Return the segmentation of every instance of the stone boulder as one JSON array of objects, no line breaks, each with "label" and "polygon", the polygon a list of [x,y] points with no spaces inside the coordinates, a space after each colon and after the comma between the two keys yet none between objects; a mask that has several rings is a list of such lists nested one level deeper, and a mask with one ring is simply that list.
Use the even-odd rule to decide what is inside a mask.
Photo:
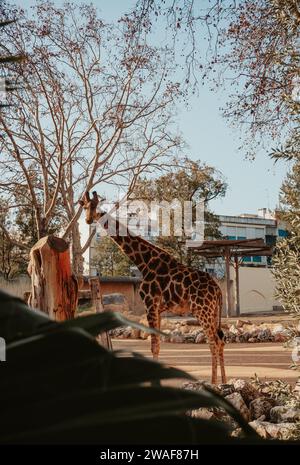
[{"label": "stone boulder", "polygon": [[105,294],[102,296],[102,300],[103,304],[105,310],[114,311],[123,313],[125,312],[129,313],[129,306],[128,302],[126,298],[123,294],[119,293],[113,293],[111,294]]},{"label": "stone boulder", "polygon": [[247,422],[250,421],[250,413],[248,408],[244,401],[243,397],[242,396],[239,392],[233,392],[233,393],[226,396],[225,395],[225,399],[233,405],[241,414]]},{"label": "stone boulder", "polygon": [[285,331],[285,327],[281,324],[280,323],[273,325],[273,326],[271,330],[273,336],[275,336],[277,334],[286,332]]},{"label": "stone boulder", "polygon": [[295,397],[300,399],[300,378],[298,378],[298,379],[295,386],[293,390],[293,393]]},{"label": "stone boulder", "polygon": [[272,399],[269,399],[265,397],[258,397],[250,402],[250,407],[249,405],[250,412],[250,416],[252,420],[262,419],[263,420],[269,420],[270,418],[270,412],[272,408],[276,405],[276,401]]},{"label": "stone boulder", "polygon": [[202,332],[198,332],[195,338],[195,343],[199,344],[201,343],[205,343],[206,341],[206,337],[204,333]]},{"label": "stone boulder", "polygon": [[276,406],[271,409],[270,414],[271,421],[272,421],[276,423],[293,423],[300,422],[300,409],[290,407],[286,406]]},{"label": "stone boulder", "polygon": [[233,385],[236,392],[240,393],[243,399],[247,406],[249,406],[251,401],[261,396],[258,390],[249,382],[243,379],[231,379],[228,383]]},{"label": "stone boulder", "polygon": [[263,438],[268,439],[272,438],[273,439],[280,439],[284,440],[293,439],[299,437],[299,425],[292,423],[280,423],[276,424],[264,421],[254,420],[248,424]]},{"label": "stone boulder", "polygon": [[189,412],[190,416],[196,418],[208,420],[215,419],[215,417],[214,412],[206,408],[198,408],[200,409],[193,410]]},{"label": "stone boulder", "polygon": [[258,342],[263,342],[270,341],[274,338],[273,337],[271,333],[271,330],[268,328],[264,329],[260,329],[258,332],[257,337]]},{"label": "stone boulder", "polygon": [[185,337],[184,336],[181,332],[177,331],[173,331],[170,335],[170,339],[169,339],[171,343],[183,343],[185,341]]},{"label": "stone boulder", "polygon": [[220,384],[217,386],[223,397],[225,397],[231,394],[236,391],[235,390],[233,384]]}]

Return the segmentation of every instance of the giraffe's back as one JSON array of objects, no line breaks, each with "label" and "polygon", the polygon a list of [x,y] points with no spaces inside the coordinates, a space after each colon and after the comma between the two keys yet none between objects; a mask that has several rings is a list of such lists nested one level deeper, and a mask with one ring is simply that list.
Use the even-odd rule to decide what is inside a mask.
[{"label": "giraffe's back", "polygon": [[178,315],[182,315],[190,312],[194,313],[195,305],[202,308],[206,308],[215,303],[221,291],[217,283],[208,273],[188,267],[178,262],[167,254],[163,254],[150,260],[147,273],[145,273],[140,292],[142,298],[148,307],[147,300],[155,298],[159,301],[160,312],[168,310]]}]

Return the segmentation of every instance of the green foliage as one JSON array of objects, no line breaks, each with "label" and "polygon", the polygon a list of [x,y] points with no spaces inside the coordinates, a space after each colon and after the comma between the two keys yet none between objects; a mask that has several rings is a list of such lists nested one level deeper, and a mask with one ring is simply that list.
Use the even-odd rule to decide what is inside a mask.
[{"label": "green foliage", "polygon": [[[7,340],[6,374],[0,380],[0,393],[4,401],[1,409],[0,444],[76,443],[135,444],[143,443],[182,444],[261,442],[257,435],[248,425],[234,407],[214,392],[204,387],[200,393],[148,383],[175,378],[191,378],[187,373],[144,358],[140,355],[107,351],[96,342],[92,335],[114,328],[118,325],[128,325],[128,321],[119,315],[107,313],[94,315],[60,323],[49,320],[46,315],[29,309],[22,301],[0,292],[1,311],[0,318],[0,336]],[[222,423],[186,417],[186,411],[202,407],[222,407],[233,417],[244,431],[245,440],[230,439],[228,430]]]},{"label": "green foliage", "polygon": [[[204,214],[205,226],[204,234],[205,238],[220,238],[219,225],[218,217],[214,213],[209,210],[208,205],[209,201],[215,198],[225,196],[227,186],[221,174],[214,168],[203,163],[185,158],[179,162],[176,168],[169,173],[153,179],[140,179],[137,183],[133,195],[135,199],[142,200],[148,203],[152,201],[160,202],[165,201],[172,203],[176,199],[182,206],[182,210],[185,201],[191,201],[193,204],[193,220],[195,220],[195,207],[198,202],[204,201],[205,205],[205,212]],[[199,256],[186,248],[185,241],[188,238],[183,230],[181,238],[174,236],[171,222],[171,235],[167,237],[158,236],[156,240],[157,244],[168,251],[181,262],[196,267],[203,267],[203,261]],[[171,220],[174,218],[171,212]]]},{"label": "green foliage", "polygon": [[276,282],[276,295],[283,305],[285,309],[294,313],[300,314],[300,162],[296,161],[282,186],[281,193],[281,198],[284,209],[281,215],[282,219],[286,221],[289,227],[289,236],[278,241],[273,259],[273,272]]},{"label": "green foliage", "polygon": [[12,278],[21,273],[26,272],[28,261],[27,251],[21,249],[15,244],[10,241],[6,234],[6,230],[12,226],[12,222],[8,212],[6,208],[6,204],[4,200],[0,198],[0,274],[7,280]]},{"label": "green foliage", "polygon": [[130,275],[130,268],[132,265],[131,261],[120,250],[116,244],[108,237],[102,237],[99,243],[96,243],[95,252],[96,252],[95,256],[91,262],[91,265],[96,268],[100,276],[126,276]]}]

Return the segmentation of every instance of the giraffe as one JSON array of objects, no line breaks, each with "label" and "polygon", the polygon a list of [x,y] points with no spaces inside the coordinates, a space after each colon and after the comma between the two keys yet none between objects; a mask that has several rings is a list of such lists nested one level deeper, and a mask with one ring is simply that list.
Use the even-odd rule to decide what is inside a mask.
[{"label": "giraffe", "polygon": [[[143,277],[140,287],[140,295],[144,303],[149,327],[159,329],[161,320],[161,312],[168,311],[181,316],[190,312],[198,320],[204,331],[210,347],[212,362],[212,372],[211,383],[216,385],[218,360],[220,364],[222,384],[226,382],[224,359],[224,336],[221,326],[222,292],[218,284],[208,273],[183,265],[176,260],[167,252],[139,236],[133,235],[127,230],[125,235],[118,234],[119,228],[119,222],[116,219],[116,233],[111,238],[136,266],[140,271]],[[103,212],[97,212],[98,198],[97,194],[94,190],[92,200],[87,191],[80,203],[86,211],[86,223],[91,224],[107,214]],[[151,334],[151,351],[154,359],[158,359],[160,348],[160,335]],[[107,221],[102,227],[107,227]]]}]

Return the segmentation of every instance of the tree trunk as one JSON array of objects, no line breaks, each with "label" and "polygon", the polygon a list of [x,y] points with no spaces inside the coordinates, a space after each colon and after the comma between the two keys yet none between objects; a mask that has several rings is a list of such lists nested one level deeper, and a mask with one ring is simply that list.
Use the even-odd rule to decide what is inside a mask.
[{"label": "tree trunk", "polygon": [[27,303],[34,308],[39,309],[49,315],[49,317],[57,321],[62,321],[73,318],[76,309],[78,296],[78,288],[77,281],[72,273],[70,261],[69,246],[63,239],[50,235],[39,240],[32,248],[30,252],[30,259],[28,271],[31,276],[31,293]]},{"label": "tree trunk", "polygon": [[[91,297],[94,308],[95,306],[96,313],[99,313],[104,311],[104,307],[102,302],[100,281],[99,277],[93,277],[95,278],[90,278],[89,281],[91,292]],[[105,347],[106,349],[111,350],[112,350],[112,344],[111,339],[108,332],[107,332],[100,334],[97,338],[101,345]]]},{"label": "tree trunk", "polygon": [[80,238],[79,226],[78,222],[76,222],[73,227],[72,232],[72,266],[73,272],[78,278],[82,278],[84,270],[84,259],[82,254],[82,250]]}]

